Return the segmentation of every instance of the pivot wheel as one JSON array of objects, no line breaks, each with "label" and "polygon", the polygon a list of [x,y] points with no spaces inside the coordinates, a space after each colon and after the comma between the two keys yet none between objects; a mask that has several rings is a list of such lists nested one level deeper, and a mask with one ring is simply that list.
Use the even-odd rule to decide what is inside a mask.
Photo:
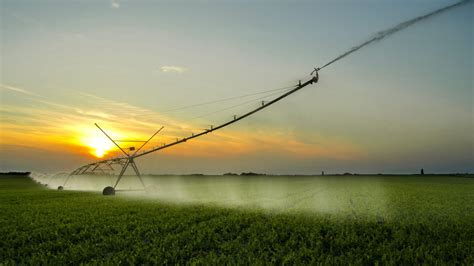
[{"label": "pivot wheel", "polygon": [[63,190],[64,189],[63,186],[58,186],[57,190],[58,189],[59,190]]},{"label": "pivot wheel", "polygon": [[113,187],[109,186],[105,187],[103,190],[103,194],[104,196],[115,195],[115,189]]}]

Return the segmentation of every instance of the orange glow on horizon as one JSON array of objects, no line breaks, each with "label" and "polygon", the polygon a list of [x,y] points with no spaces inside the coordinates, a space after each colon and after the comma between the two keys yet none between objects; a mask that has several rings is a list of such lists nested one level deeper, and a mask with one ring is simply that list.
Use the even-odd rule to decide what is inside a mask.
[{"label": "orange glow on horizon", "polygon": [[[321,136],[314,134],[302,134],[298,140],[291,131],[268,128],[257,132],[245,129],[216,132],[211,135],[190,141],[190,143],[181,145],[162,151],[167,154],[178,157],[203,157],[220,159],[233,158],[255,154],[274,154],[275,156],[306,160],[313,158],[329,158],[339,160],[354,160],[363,158],[367,155],[362,148],[347,139],[330,136]],[[1,123],[0,128],[1,137],[0,144],[21,146],[57,152],[66,152],[86,157],[104,158],[110,156],[119,156],[123,155],[108,138],[93,125],[96,118],[87,117],[91,114],[98,116],[96,112],[77,112],[76,109],[70,110],[66,107],[52,103],[45,109],[36,109],[29,107],[9,106],[9,111],[24,112],[34,114],[23,119],[32,123],[17,124],[13,123]],[[188,136],[193,132],[196,134],[197,125],[181,123],[170,118],[158,123],[146,120],[142,121],[136,118],[140,115],[124,118],[120,123],[112,121],[104,122],[101,126],[112,139],[145,140],[153,133],[152,128],[158,128],[163,124],[167,125],[166,129],[146,145],[141,151],[146,151],[156,147],[171,143]],[[146,112],[139,108],[125,105],[125,110],[132,115]],[[114,111],[118,104],[113,103],[103,106]],[[123,142],[119,146],[126,149],[126,145],[137,145]],[[153,116],[164,117],[158,113],[152,112]],[[43,121],[43,117],[48,117],[52,120]],[[104,117],[108,114],[99,113]],[[37,125],[35,121],[42,121]]]},{"label": "orange glow on horizon", "polygon": [[[231,131],[227,132],[215,133],[213,135],[191,141],[187,144],[178,145],[170,149],[162,150],[166,154],[179,157],[233,158],[237,157],[263,153],[306,160],[312,158],[327,158],[347,160],[361,159],[367,156],[363,149],[348,141],[331,137],[311,136],[310,142],[294,139],[283,133],[277,133],[269,134],[265,132],[257,133]],[[17,127],[12,127],[4,130],[5,136],[0,143],[27,146],[48,150],[69,152],[88,157],[101,158],[112,156],[122,155],[111,141],[97,129],[85,123],[80,125],[69,124],[48,132],[32,134],[30,130],[21,130]],[[130,136],[125,139],[144,139],[148,132],[141,132],[135,128],[120,128],[110,124],[105,128],[112,139],[124,139],[123,136]],[[146,151],[159,146],[163,143],[170,143],[176,141],[173,131],[168,134],[160,135],[145,146],[141,151]],[[64,132],[70,133],[63,136]]]}]

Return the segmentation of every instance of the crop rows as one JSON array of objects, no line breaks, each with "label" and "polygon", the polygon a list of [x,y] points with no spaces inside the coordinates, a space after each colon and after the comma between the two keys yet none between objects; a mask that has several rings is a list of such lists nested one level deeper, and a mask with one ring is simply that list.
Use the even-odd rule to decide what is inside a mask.
[{"label": "crop rows", "polygon": [[[349,262],[356,264],[388,263],[392,264],[435,263],[455,263],[470,264],[474,262],[474,236],[473,213],[462,213],[471,210],[468,206],[454,206],[439,215],[435,215],[442,206],[435,205],[443,203],[436,201],[431,203],[436,212],[412,209],[407,204],[406,211],[394,204],[397,211],[393,219],[375,219],[329,214],[279,214],[260,211],[211,207],[203,205],[177,205],[120,197],[104,197],[95,193],[47,190],[35,187],[8,189],[0,178],[0,264],[77,264],[82,263],[173,264],[180,263],[217,264],[224,263],[251,264],[284,263],[299,264],[318,263],[345,264]],[[461,194],[456,195],[472,203],[472,196],[463,192],[466,187],[460,187]],[[399,201],[409,204],[412,195],[409,189]],[[444,196],[457,197],[453,190]],[[443,192],[436,192],[439,197],[443,197]]]}]

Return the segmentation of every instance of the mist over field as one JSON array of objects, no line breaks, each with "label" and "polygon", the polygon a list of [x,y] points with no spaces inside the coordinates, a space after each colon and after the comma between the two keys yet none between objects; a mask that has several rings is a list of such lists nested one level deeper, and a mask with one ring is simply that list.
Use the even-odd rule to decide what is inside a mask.
[{"label": "mist over field", "polygon": [[[144,200],[166,202],[177,204],[205,204],[209,206],[226,207],[253,210],[260,210],[279,213],[298,213],[335,215],[344,219],[387,220],[409,219],[405,211],[441,218],[446,210],[440,207],[437,202],[442,199],[434,199],[432,193],[448,193],[452,190],[465,189],[472,185],[471,178],[438,176],[429,177],[411,176],[188,176],[171,175],[173,176],[142,176],[148,191],[133,191],[143,189],[136,176],[124,176],[117,188],[117,197],[133,200]],[[97,175],[72,176],[65,189],[101,192],[104,187],[113,185],[117,176]],[[49,189],[54,189],[63,184],[67,174],[46,175],[34,174],[33,178],[37,181],[48,185]],[[465,205],[460,201],[457,208],[463,209]],[[458,194],[459,200],[466,195]]]},{"label": "mist over field", "polygon": [[[154,199],[177,203],[202,203],[220,206],[255,208],[284,212],[293,211],[300,211],[318,213],[343,213],[349,211],[356,211],[365,215],[382,215],[385,211],[385,185],[382,180],[372,177],[353,178],[349,177],[293,176],[142,176],[147,187],[147,192],[125,191],[121,190],[143,189],[136,176],[125,176],[116,188],[121,196]],[[86,175],[72,177],[68,183],[67,189],[100,191],[106,186],[111,186],[116,180],[116,176]],[[56,175],[34,176],[35,180],[44,183],[49,181],[48,187],[54,189],[63,184],[67,174],[58,174]]]}]

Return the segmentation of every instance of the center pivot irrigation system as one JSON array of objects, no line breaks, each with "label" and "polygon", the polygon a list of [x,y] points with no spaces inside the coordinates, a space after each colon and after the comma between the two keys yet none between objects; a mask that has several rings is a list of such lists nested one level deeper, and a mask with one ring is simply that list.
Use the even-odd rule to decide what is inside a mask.
[{"label": "center pivot irrigation system", "polygon": [[[471,2],[473,0],[464,0],[459,2],[436,10],[429,13],[398,24],[386,30],[379,32],[367,40],[343,53],[319,68],[315,68],[311,73],[311,78],[303,83],[300,82],[289,91],[279,96],[268,102],[262,101],[261,106],[246,113],[240,116],[234,116],[234,119],[224,123],[216,127],[212,127],[198,134],[194,134],[188,137],[178,139],[174,142],[140,153],[138,153],[149,141],[163,129],[163,126],[157,131],[146,141],[114,140],[97,124],[95,124],[99,129],[109,139],[120,149],[124,156],[95,162],[79,167],[68,175],[62,186],[58,187],[59,191],[63,189],[72,176],[76,175],[97,174],[103,174],[110,173],[114,171],[113,165],[119,165],[121,170],[113,186],[108,186],[103,189],[103,195],[115,195],[116,188],[123,176],[128,166],[132,167],[145,190],[145,186],[137,166],[134,160],[139,157],[146,155],[150,153],[165,149],[223,128],[237,122],[258,112],[283,99],[307,86],[318,82],[319,78],[319,71],[337,61],[351,54],[368,45],[381,40],[416,23],[434,16],[458,6]],[[133,147],[128,148],[129,152],[126,152],[124,148],[120,147],[119,142],[140,142],[144,143],[137,149]]]},{"label": "center pivot irrigation system", "polygon": [[[177,141],[137,154],[149,141],[163,129],[163,126],[157,131],[146,141],[114,140],[97,124],[95,124],[103,134],[119,148],[124,155],[123,157],[113,158],[95,162],[79,167],[68,175],[63,185],[58,187],[59,191],[65,187],[71,176],[77,175],[96,174],[103,174],[115,170],[112,165],[118,165],[122,168],[118,176],[114,186],[108,186],[103,189],[103,195],[115,195],[116,188],[123,176],[128,166],[131,166],[141,183],[144,189],[146,188],[134,159],[148,154],[154,152],[171,147],[173,146],[204,135],[223,128],[239,121],[277,102],[303,88],[314,83],[318,83],[319,76],[318,72],[320,68],[315,68],[311,73],[312,77],[304,83],[299,82],[293,89],[268,102],[262,101],[261,106],[246,113],[240,116],[234,116],[233,119],[215,127],[211,126],[211,128],[184,138],[175,140]],[[129,152],[134,151],[132,154],[126,151],[116,142],[144,142],[138,149],[133,148],[129,148]]]}]

